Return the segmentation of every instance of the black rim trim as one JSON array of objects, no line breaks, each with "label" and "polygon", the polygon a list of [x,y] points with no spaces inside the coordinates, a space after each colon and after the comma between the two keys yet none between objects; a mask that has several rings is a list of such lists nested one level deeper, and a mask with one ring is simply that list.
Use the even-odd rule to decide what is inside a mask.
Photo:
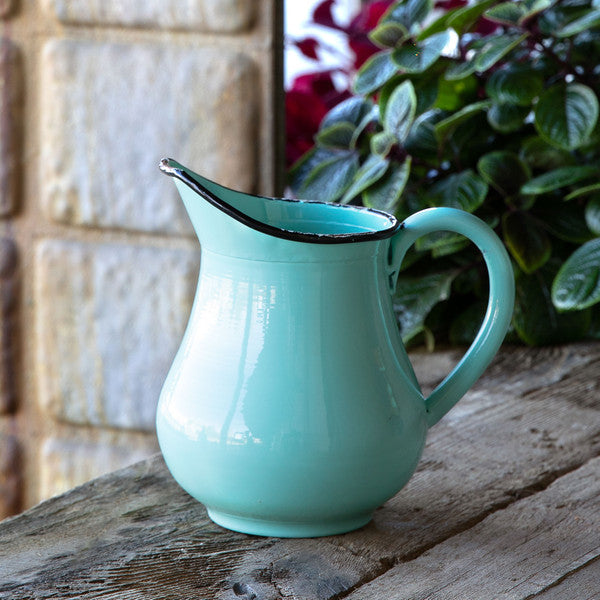
[{"label": "black rim trim", "polygon": [[[362,232],[338,234],[324,234],[300,232],[276,227],[250,217],[216,196],[193,177],[178,163],[174,159],[163,158],[159,165],[160,170],[165,174],[179,179],[214,206],[238,221],[260,232],[280,238],[295,241],[326,244],[330,244],[380,240],[391,237],[399,226],[398,220],[392,215],[380,210],[363,207],[336,205],[342,209],[364,211],[383,216],[390,222],[390,227],[381,230]],[[260,196],[264,198],[288,202],[308,203],[309,201],[284,198],[271,198]],[[321,201],[310,201],[311,204],[329,204]]]}]

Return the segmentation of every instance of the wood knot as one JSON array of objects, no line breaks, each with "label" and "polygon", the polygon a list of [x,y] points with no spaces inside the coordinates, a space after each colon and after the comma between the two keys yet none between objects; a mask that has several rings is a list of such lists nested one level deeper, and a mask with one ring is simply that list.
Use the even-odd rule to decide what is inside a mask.
[{"label": "wood knot", "polygon": [[245,583],[235,583],[233,586],[233,591],[236,596],[242,596],[248,600],[256,600],[257,596],[253,589],[249,585]]}]

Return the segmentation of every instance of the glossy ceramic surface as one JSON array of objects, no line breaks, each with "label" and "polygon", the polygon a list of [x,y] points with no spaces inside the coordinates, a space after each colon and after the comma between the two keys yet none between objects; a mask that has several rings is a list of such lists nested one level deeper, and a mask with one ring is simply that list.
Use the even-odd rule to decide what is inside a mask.
[{"label": "glossy ceramic surface", "polygon": [[[160,168],[174,179],[201,243],[202,255],[198,286],[187,330],[162,390],[157,411],[157,436],[167,464],[178,484],[207,507],[211,519],[227,528],[258,535],[304,537],[343,533],[368,523],[375,509],[402,488],[417,467],[428,429],[454,405],[484,370],[503,340],[512,312],[514,289],[510,263],[503,246],[490,229],[472,215],[451,209],[432,209],[416,214],[400,225],[392,215],[365,209],[328,204],[261,198],[229,190],[209,181],[171,160],[164,160]],[[489,268],[491,289],[488,310],[477,339],[448,378],[424,400],[398,332],[391,299],[402,257],[417,237],[436,230],[452,230],[467,235],[481,248]]]}]

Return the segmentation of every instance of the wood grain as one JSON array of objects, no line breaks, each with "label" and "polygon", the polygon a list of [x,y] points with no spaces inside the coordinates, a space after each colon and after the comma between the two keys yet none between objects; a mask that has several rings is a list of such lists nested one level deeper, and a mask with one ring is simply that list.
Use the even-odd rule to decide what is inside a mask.
[{"label": "wood grain", "polygon": [[[396,566],[379,578],[348,596],[348,600],[374,600],[396,598],[411,600],[486,598],[498,600],[523,600],[544,592],[552,593],[552,588],[589,566],[594,567],[584,571],[587,576],[598,571],[597,564],[600,557],[600,481],[597,476],[600,469],[600,459],[595,458],[579,469],[557,480],[544,491],[519,501],[504,509],[496,512],[471,529],[451,538],[415,559]],[[600,581],[596,579],[596,599],[600,591]],[[562,598],[581,598],[578,590],[574,595]]]},{"label": "wood grain", "polygon": [[[426,561],[427,557],[460,539],[472,540],[466,546],[488,554],[489,565],[498,549],[486,523],[538,500],[560,486],[566,503],[579,501],[584,486],[577,477],[599,466],[595,458],[600,455],[600,344],[582,344],[547,349],[505,348],[476,385],[448,416],[431,430],[421,465],[408,486],[376,512],[374,520],[361,530],[341,536],[315,539],[285,540],[249,536],[226,531],[208,521],[204,508],[174,484],[160,456],[101,478],[48,501],[19,516],[0,523],[0,598],[20,599],[65,598],[181,599],[238,598],[250,600],[370,598],[367,590],[394,580],[398,569]],[[537,569],[546,574],[538,591],[549,594],[577,579],[585,581],[596,560],[593,548],[589,565],[578,562],[571,573],[565,557],[549,575],[554,558],[541,556]],[[424,388],[431,389],[461,356],[457,350],[412,356]],[[589,530],[600,522],[594,508],[586,517]],[[524,510],[522,519],[535,525],[536,512]],[[494,598],[475,592],[456,598]],[[510,537],[504,537],[505,553],[510,554]],[[572,546],[565,546],[566,557]]]}]

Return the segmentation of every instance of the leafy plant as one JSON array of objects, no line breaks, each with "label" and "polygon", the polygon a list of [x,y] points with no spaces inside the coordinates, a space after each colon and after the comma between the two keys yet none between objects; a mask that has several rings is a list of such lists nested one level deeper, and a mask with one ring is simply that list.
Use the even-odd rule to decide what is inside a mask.
[{"label": "leafy plant", "polygon": [[369,39],[369,34],[381,17],[391,4],[393,0],[376,0],[365,4],[349,23],[345,24],[335,21],[333,10],[336,0],[323,0],[315,6],[308,24],[326,31],[334,31],[347,41],[348,55],[338,52],[338,62],[333,66],[323,66],[321,53],[331,53],[332,49],[319,36],[312,35],[299,39],[288,38],[285,43],[289,47],[294,47],[307,59],[313,62],[315,68],[296,77],[286,91],[285,100],[286,128],[286,166],[290,167],[295,162],[314,145],[314,137],[325,114],[332,108],[350,96],[353,75],[371,55],[378,51],[378,47]]},{"label": "leafy plant", "polygon": [[[449,9],[440,11],[431,0],[400,0],[390,5],[368,37],[381,48],[359,68],[353,82],[353,95],[331,109],[321,122],[313,147],[290,170],[290,187],[301,197],[365,205],[393,212],[401,219],[420,209],[435,206],[457,207],[480,216],[501,236],[514,262],[517,296],[512,334],[532,346],[600,336],[600,128],[598,124],[600,83],[600,0],[533,0],[452,2]],[[420,238],[403,265],[395,300],[404,341],[435,336],[456,343],[469,342],[482,318],[487,294],[487,278],[482,258],[466,239],[447,232]]]}]

